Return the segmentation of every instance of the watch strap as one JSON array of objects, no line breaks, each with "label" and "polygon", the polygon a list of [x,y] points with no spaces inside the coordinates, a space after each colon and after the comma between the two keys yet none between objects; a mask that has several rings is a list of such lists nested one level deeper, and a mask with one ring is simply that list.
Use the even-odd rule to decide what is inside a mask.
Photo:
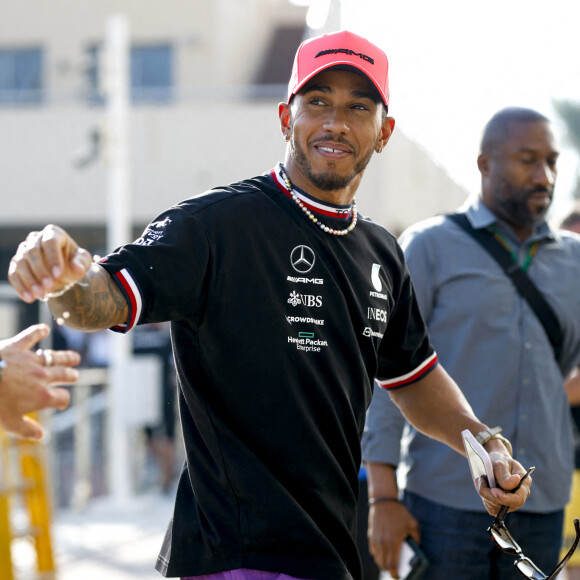
[{"label": "watch strap", "polygon": [[480,432],[476,435],[476,440],[483,446],[492,439],[496,439],[502,441],[506,447],[510,455],[513,457],[513,449],[510,441],[501,434],[502,428],[498,426],[490,428]]}]

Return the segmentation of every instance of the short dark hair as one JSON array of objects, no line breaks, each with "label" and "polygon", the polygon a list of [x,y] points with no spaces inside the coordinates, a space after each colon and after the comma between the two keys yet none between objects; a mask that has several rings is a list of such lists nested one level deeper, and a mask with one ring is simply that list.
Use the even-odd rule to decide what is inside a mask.
[{"label": "short dark hair", "polygon": [[520,107],[510,107],[502,109],[498,112],[489,120],[484,129],[480,145],[480,153],[488,153],[494,149],[508,138],[509,134],[509,126],[513,123],[520,123],[541,122],[550,123],[550,120],[542,114],[532,109]]}]

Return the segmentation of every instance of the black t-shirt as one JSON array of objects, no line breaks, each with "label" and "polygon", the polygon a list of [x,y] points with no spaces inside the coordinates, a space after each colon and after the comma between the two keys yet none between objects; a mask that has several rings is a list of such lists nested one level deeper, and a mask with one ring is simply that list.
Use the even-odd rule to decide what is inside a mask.
[{"label": "black t-shirt", "polygon": [[349,236],[331,236],[312,224],[270,174],[222,187],[183,202],[159,216],[138,240],[105,258],[103,264],[122,287],[131,309],[125,330],[136,324],[171,320],[186,460],[178,488],[175,509],[156,567],[166,576],[192,576],[239,568],[268,570],[305,578],[325,580],[358,579],[362,575],[354,537],[361,434],[375,376],[399,387],[423,377],[437,362],[418,309],[402,253],[393,237],[382,227],[362,217]]}]

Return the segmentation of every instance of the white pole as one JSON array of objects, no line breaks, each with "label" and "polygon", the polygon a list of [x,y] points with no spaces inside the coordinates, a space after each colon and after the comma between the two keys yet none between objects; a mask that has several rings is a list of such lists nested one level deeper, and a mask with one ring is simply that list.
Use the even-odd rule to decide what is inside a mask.
[{"label": "white pole", "polygon": [[[105,159],[108,167],[107,200],[107,248],[109,252],[131,240],[129,138],[128,118],[129,114],[129,28],[126,18],[121,15],[114,15],[107,20],[104,56],[103,79],[106,98]],[[130,338],[112,332],[110,338],[109,405],[108,448],[109,454],[109,489],[112,499],[121,502],[127,500],[132,493],[129,445],[129,431],[126,414],[126,398],[123,392],[127,375],[126,370],[131,354],[131,343]]]}]

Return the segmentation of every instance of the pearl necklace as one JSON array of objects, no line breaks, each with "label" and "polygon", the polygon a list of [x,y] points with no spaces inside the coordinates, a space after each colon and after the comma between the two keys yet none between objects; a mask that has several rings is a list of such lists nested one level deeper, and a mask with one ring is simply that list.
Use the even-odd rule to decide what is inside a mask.
[{"label": "pearl necklace", "polygon": [[352,220],[350,225],[346,228],[342,230],[333,229],[323,224],[305,205],[296,194],[293,186],[282,164],[280,164],[281,175],[284,181],[286,188],[294,201],[302,210],[309,219],[323,231],[329,234],[337,236],[344,236],[351,232],[356,227],[357,221],[356,199],[353,197],[352,208]]}]

